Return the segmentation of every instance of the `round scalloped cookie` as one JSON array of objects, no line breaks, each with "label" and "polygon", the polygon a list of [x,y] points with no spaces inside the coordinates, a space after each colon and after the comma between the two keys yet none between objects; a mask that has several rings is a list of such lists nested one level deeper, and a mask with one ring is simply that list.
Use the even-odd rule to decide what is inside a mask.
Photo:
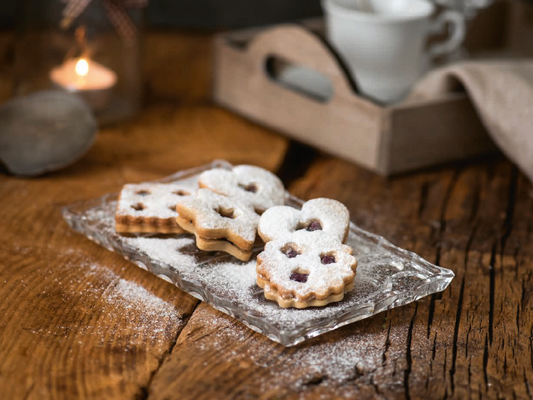
[{"label": "round scalloped cookie", "polygon": [[352,254],[352,247],[343,244],[336,238],[321,231],[310,232],[302,230],[290,234],[267,243],[263,252],[257,256],[257,281],[258,285],[268,290],[269,295],[276,294],[278,303],[282,307],[294,307],[303,308],[309,306],[324,305],[332,301],[338,301],[342,299],[344,293],[353,286],[357,264],[357,260]]}]

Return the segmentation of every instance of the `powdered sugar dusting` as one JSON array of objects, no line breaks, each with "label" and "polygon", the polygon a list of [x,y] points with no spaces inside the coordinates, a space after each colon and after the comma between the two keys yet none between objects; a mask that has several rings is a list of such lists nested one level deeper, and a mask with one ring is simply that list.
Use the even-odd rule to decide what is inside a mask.
[{"label": "powdered sugar dusting", "polygon": [[[114,337],[122,335],[126,332],[130,336],[129,340],[132,345],[146,346],[146,344],[168,347],[170,341],[177,333],[183,324],[183,316],[176,306],[164,300],[138,283],[121,277],[118,272],[99,264],[73,261],[54,267],[69,269],[60,274],[54,274],[54,286],[63,295],[63,300],[76,318],[64,320],[62,326],[53,322],[38,327],[31,332],[40,335],[75,335],[80,338],[80,346],[85,343],[81,338],[85,336],[94,336],[102,343],[112,343]],[[45,282],[52,275],[46,274],[42,278]],[[50,290],[45,290],[42,295],[50,295]]]},{"label": "powdered sugar dusting", "polygon": [[[188,343],[204,354],[224,354],[224,361],[239,368],[245,368],[252,362],[261,373],[256,374],[254,384],[258,393],[268,393],[282,387],[292,390],[304,398],[318,385],[322,388],[334,390],[337,396],[351,398],[357,395],[359,380],[372,379],[372,371],[382,366],[385,343],[383,332],[369,332],[357,326],[349,332],[324,340],[313,340],[307,345],[302,345],[288,352],[278,353],[278,350],[255,339],[246,328],[240,324],[236,324],[229,318],[221,314],[215,314],[199,307],[190,323],[194,328],[201,327]],[[406,339],[397,332],[398,328],[392,327],[389,333],[390,340],[404,341]],[[397,356],[393,349],[388,349],[388,357],[392,358]],[[398,375],[398,381],[401,386],[403,375]],[[331,398],[331,392],[327,395],[323,391],[325,398]],[[274,367],[273,352],[276,358]],[[391,376],[391,385],[395,379]],[[216,331],[216,334],[208,334]]]},{"label": "powdered sugar dusting", "polygon": [[190,184],[174,184],[152,183],[130,184],[125,185],[122,189],[118,203],[117,214],[125,216],[138,217],[174,218],[178,215],[174,208],[178,202],[189,197],[196,189],[195,184],[191,182]]},{"label": "powdered sugar dusting", "polygon": [[126,320],[128,325],[131,325],[132,329],[141,332],[152,340],[156,340],[166,343],[171,336],[178,330],[183,323],[181,316],[177,309],[169,303],[161,299],[151,292],[136,283],[124,279],[120,279],[115,287],[105,293],[105,301],[107,305],[112,305],[112,307],[105,307],[105,310],[113,310],[113,319],[117,321]]},{"label": "powdered sugar dusting", "polygon": [[233,168],[231,171],[223,169],[213,169],[202,173],[199,179],[199,186],[207,188],[224,195],[234,197],[246,203],[250,204],[256,209],[263,211],[271,207],[284,204],[285,200],[285,190],[281,181],[277,176],[262,168],[249,165],[240,165]]},{"label": "powdered sugar dusting", "polygon": [[[106,280],[116,282],[116,284],[110,286],[104,293],[105,303],[117,306],[121,313],[129,311],[141,315],[144,322],[144,326],[152,321],[165,320],[169,323],[178,323],[180,318],[180,313],[173,305],[167,302],[137,283],[121,278],[110,269],[93,263],[86,271],[86,276],[97,276],[102,277]],[[154,326],[155,330],[151,331],[155,333],[162,331]]]}]

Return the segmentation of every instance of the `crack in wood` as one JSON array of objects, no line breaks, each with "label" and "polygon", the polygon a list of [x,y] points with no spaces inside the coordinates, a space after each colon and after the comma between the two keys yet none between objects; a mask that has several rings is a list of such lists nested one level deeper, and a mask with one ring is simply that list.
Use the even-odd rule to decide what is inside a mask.
[{"label": "crack in wood", "polygon": [[[445,217],[450,198],[454,187],[458,181],[458,179],[461,173],[461,170],[456,170],[453,175],[449,184],[446,191],[442,204],[439,217],[439,223],[437,233],[437,237],[435,245],[436,246],[435,265],[440,265],[441,252],[442,242],[443,237],[446,226],[446,221]],[[428,315],[427,330],[427,338],[429,339],[434,316],[435,304],[438,293],[432,294],[430,302],[430,307]]]},{"label": "crack in wood", "polygon": [[327,377],[326,375],[318,374],[313,376],[303,384],[305,385],[303,386],[317,386],[327,379]]},{"label": "crack in wood", "polygon": [[415,310],[411,319],[408,331],[406,347],[406,368],[404,371],[404,388],[405,396],[406,400],[411,400],[410,394],[409,385],[409,377],[412,371],[412,356],[411,349],[413,332],[414,324],[418,309],[418,303],[415,304]]},{"label": "crack in wood", "polygon": [[529,342],[530,348],[530,356],[531,366],[533,369],[533,323],[530,330],[530,335],[529,339],[530,343]]},{"label": "crack in wood", "polygon": [[503,368],[503,377],[506,378],[507,378],[508,368],[508,363],[507,354],[505,354]]},{"label": "crack in wood", "polygon": [[450,369],[451,391],[453,396],[455,390],[455,376],[456,370],[457,348],[458,336],[459,332],[461,316],[463,304],[464,291],[465,287],[465,278],[463,275],[459,296],[457,308],[456,318],[454,330],[452,349],[452,364]]},{"label": "crack in wood", "polygon": [[31,394],[32,394],[35,384],[33,381],[30,386],[26,391],[22,400],[26,400],[29,399]]},{"label": "crack in wood", "polygon": [[480,179],[476,179],[475,181],[473,197],[472,205],[470,213],[468,220],[469,223],[473,223],[476,219],[479,211],[480,200],[481,196],[482,187]]},{"label": "crack in wood", "polygon": [[442,375],[443,373],[442,379],[445,380],[446,380],[447,362],[447,348],[445,348],[444,351],[443,366],[443,370]]},{"label": "crack in wood", "polygon": [[488,391],[489,385],[489,380],[488,371],[487,366],[488,368],[489,353],[489,349],[488,338],[486,334],[485,339],[484,345],[483,362],[483,370],[485,386],[486,391]]},{"label": "crack in wood", "polygon": [[158,372],[161,368],[165,361],[171,354],[179,339],[179,338],[188,322],[201,302],[199,300],[195,305],[191,312],[183,316],[182,325],[181,329],[177,332],[175,336],[170,343],[169,349],[158,359],[158,364],[156,368],[152,371],[148,380],[147,384],[139,387],[138,392],[135,397],[136,400],[148,400],[150,392],[150,388],[155,377]]},{"label": "crack in wood", "polygon": [[[455,325],[454,335],[458,334],[458,326],[459,322],[457,319],[458,317],[460,320],[460,311],[462,308],[462,304],[463,300],[465,279],[466,273],[468,266],[470,249],[477,231],[479,225],[475,222],[468,238],[465,249],[464,265],[464,269],[465,269],[460,293],[459,302],[461,306],[458,310],[456,317],[456,326]],[[469,336],[471,331],[472,325],[470,321],[466,337],[465,350],[465,357],[468,357],[468,348]],[[453,367],[454,373],[452,377],[455,375],[455,360],[453,360]],[[457,347],[454,353],[454,358],[456,358],[457,352]],[[454,387],[454,382],[452,379],[452,387]],[[454,344],[457,344],[454,339]]]},{"label": "crack in wood", "polygon": [[472,357],[469,358],[468,371],[468,382],[469,386],[471,385],[472,371]]},{"label": "crack in wood", "polygon": [[522,281],[522,288],[521,295],[520,306],[523,310],[525,308],[526,298],[526,281],[529,281],[531,276],[529,272],[527,275],[527,278]]},{"label": "crack in wood", "polygon": [[502,232],[500,242],[500,254],[502,258],[504,253],[505,247],[507,240],[510,235],[513,228],[513,219],[515,211],[517,198],[517,194],[518,174],[517,168],[513,165],[511,172],[511,174],[508,192],[508,200],[506,209],[505,213],[505,217],[502,226]]},{"label": "crack in wood", "polygon": [[472,328],[472,324],[473,320],[469,321],[468,330],[466,335],[465,344],[465,358],[468,358],[469,353],[468,349],[469,345],[470,335]]},{"label": "crack in wood", "polygon": [[489,265],[489,311],[488,332],[489,342],[491,346],[493,342],[493,330],[494,312],[495,290],[495,271],[496,253],[496,249],[497,243],[493,243],[491,250],[491,253]]},{"label": "crack in wood", "polygon": [[[433,322],[435,306],[436,296],[436,294],[432,294],[430,300],[429,310],[428,314],[427,331],[427,339],[429,339],[431,331],[431,327]],[[433,360],[435,352],[433,348],[433,350]]]},{"label": "crack in wood", "polygon": [[524,384],[526,388],[526,392],[528,396],[529,399],[533,399],[533,397],[530,385],[528,380],[527,377],[525,367],[523,370],[523,374]]},{"label": "crack in wood", "polygon": [[377,395],[383,396],[383,393],[379,388],[378,384],[375,382],[374,377],[375,376],[371,376],[370,381],[370,383],[373,387]]},{"label": "crack in wood", "polygon": [[[385,341],[384,350],[382,356],[382,365],[384,366],[386,363],[387,358],[387,354],[389,350],[391,343],[390,338],[391,322],[389,319],[389,321],[386,339]],[[389,312],[388,310],[387,313]]]},{"label": "crack in wood", "polygon": [[521,243],[518,243],[513,254],[513,258],[515,267],[515,275],[517,275],[518,277],[520,262],[519,263],[519,258],[518,256],[521,249]]},{"label": "crack in wood", "polygon": [[418,218],[420,219],[426,206],[429,190],[431,183],[427,181],[423,182],[420,189],[420,193],[419,204],[417,214]]},{"label": "crack in wood", "polygon": [[436,350],[437,336],[437,332],[435,332],[435,334],[432,349],[432,361],[434,361],[436,356]]},{"label": "crack in wood", "polygon": [[520,336],[520,323],[519,325],[520,317],[520,304],[517,304],[516,311],[516,322],[517,332],[517,336]]}]

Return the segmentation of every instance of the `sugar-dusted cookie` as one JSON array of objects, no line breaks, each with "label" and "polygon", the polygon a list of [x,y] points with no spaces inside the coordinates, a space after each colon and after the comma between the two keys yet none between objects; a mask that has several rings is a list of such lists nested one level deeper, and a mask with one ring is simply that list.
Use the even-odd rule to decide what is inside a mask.
[{"label": "sugar-dusted cookie", "polygon": [[214,169],[203,172],[199,178],[199,186],[223,195],[236,198],[253,206],[257,213],[261,214],[267,209],[274,206],[284,204],[285,198],[285,190],[281,181],[277,176],[262,168],[248,165],[240,165],[234,167],[230,170],[222,169]]},{"label": "sugar-dusted cookie", "polygon": [[119,198],[115,215],[115,221],[116,231],[122,233],[184,233],[184,230],[177,224],[176,219],[177,213],[175,207],[176,203],[191,195],[195,189],[190,186],[177,183],[142,183],[140,184],[128,184],[123,187]]},{"label": "sugar-dusted cookie", "polygon": [[186,231],[195,234],[197,247],[207,251],[224,251],[243,261],[249,260],[255,240],[259,218],[250,204],[244,203],[235,198],[223,196],[206,189],[199,189],[196,194],[178,203],[176,209],[179,214],[176,218],[177,223]]},{"label": "sugar-dusted cookie", "polygon": [[267,243],[263,252],[257,256],[257,284],[264,289],[266,298],[277,302],[279,306],[286,308],[290,307],[303,308],[310,306],[323,306],[329,303],[342,300],[344,293],[353,288],[357,261],[352,255],[352,248],[341,243],[339,239],[322,231],[310,231],[301,230],[289,234]]},{"label": "sugar-dusted cookie", "polygon": [[309,201],[304,204],[300,210],[287,206],[278,206],[268,209],[261,217],[259,225],[259,234],[265,243],[287,235],[288,234],[300,230],[314,231],[321,230],[345,243],[348,234],[350,221],[348,209],[341,203],[332,199],[322,198],[318,198]]}]

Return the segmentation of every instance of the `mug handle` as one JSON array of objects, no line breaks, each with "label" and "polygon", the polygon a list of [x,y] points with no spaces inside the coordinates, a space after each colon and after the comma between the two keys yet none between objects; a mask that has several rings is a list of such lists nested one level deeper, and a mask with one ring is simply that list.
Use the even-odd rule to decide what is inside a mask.
[{"label": "mug handle", "polygon": [[439,14],[435,20],[431,22],[429,33],[434,34],[441,33],[448,23],[451,27],[451,34],[448,40],[432,45],[429,49],[429,55],[433,58],[447,55],[458,49],[464,41],[466,30],[464,17],[459,12],[448,10]]}]

